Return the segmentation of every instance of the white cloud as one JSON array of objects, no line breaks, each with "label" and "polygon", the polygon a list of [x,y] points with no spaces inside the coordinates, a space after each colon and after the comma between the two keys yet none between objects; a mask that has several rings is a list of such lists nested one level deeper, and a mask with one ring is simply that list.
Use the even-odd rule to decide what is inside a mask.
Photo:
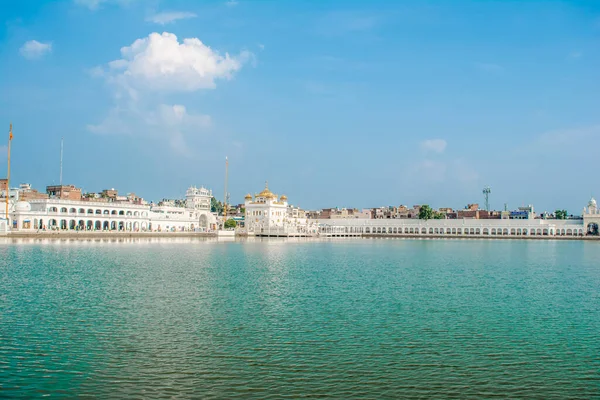
[{"label": "white cloud", "polygon": [[183,155],[191,155],[186,143],[186,137],[206,130],[210,127],[212,122],[210,116],[199,114],[188,113],[186,107],[182,105],[173,105],[161,104],[153,110],[149,111],[133,104],[126,107],[114,107],[106,118],[100,124],[87,126],[88,130],[94,133],[107,135],[112,134],[138,135],[142,134],[149,138],[156,139],[166,139],[173,150]]},{"label": "white cloud", "polygon": [[441,139],[431,139],[421,142],[421,147],[424,151],[428,152],[432,152],[440,154],[444,152],[447,146],[447,142],[445,140]]},{"label": "white cloud", "polygon": [[190,12],[162,12],[146,18],[146,21],[151,22],[158,24],[163,25],[177,21],[177,20],[194,18],[198,16],[194,13]]},{"label": "white cloud", "polygon": [[231,8],[236,6],[240,3],[238,1],[234,0],[228,0],[225,4],[226,6]]},{"label": "white cloud", "polygon": [[216,88],[215,79],[231,79],[253,55],[245,50],[237,56],[231,56],[227,53],[222,55],[207,46],[197,38],[188,38],[179,43],[177,37],[171,33],[163,33],[152,33],[148,37],[136,40],[131,46],[123,47],[121,51],[122,58],[109,63],[107,73],[113,82],[118,84],[131,95],[135,95],[135,90],[168,91],[191,91]]},{"label": "white cloud", "polygon": [[104,78],[114,91],[114,105],[104,120],[100,123],[86,126],[90,132],[101,134],[143,135],[158,140],[167,139],[171,148],[179,154],[191,156],[192,152],[188,146],[194,136],[211,130],[212,125],[211,116],[190,112],[182,104],[164,104],[165,95],[171,97],[177,92],[186,92],[215,88],[217,79],[231,79],[253,55],[244,51],[238,56],[222,55],[204,44],[198,38],[184,39],[181,44],[175,35],[166,32],[162,34],[153,33],[121,49],[122,58],[110,62],[99,68],[94,68],[89,71],[90,75]]},{"label": "white cloud", "polygon": [[20,48],[20,52],[22,56],[26,58],[31,60],[40,58],[47,54],[51,53],[52,49],[52,42],[45,43],[39,42],[35,40],[31,40],[24,43],[24,45]]}]

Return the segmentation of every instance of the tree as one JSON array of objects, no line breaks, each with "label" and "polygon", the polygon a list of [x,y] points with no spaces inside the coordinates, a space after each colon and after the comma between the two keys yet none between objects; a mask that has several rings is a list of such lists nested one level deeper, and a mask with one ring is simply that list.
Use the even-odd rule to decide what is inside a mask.
[{"label": "tree", "polygon": [[562,220],[567,219],[568,214],[566,210],[557,210],[556,209],[555,214],[556,219]]},{"label": "tree", "polygon": [[434,215],[434,212],[429,205],[422,205],[419,211],[419,219],[426,220],[432,219]]},{"label": "tree", "polygon": [[434,212],[433,218],[436,219],[445,219],[446,217],[444,213],[438,212]]},{"label": "tree", "polygon": [[214,197],[212,197],[211,200],[211,212],[215,212],[219,214],[221,214],[223,211],[223,204]]},{"label": "tree", "polygon": [[224,228],[226,229],[235,228],[237,225],[236,221],[232,219],[229,219],[225,221]]}]

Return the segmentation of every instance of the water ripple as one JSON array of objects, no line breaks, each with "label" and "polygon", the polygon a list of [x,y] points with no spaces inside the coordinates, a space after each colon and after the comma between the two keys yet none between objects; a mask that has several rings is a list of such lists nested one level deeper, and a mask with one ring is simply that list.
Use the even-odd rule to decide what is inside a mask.
[{"label": "water ripple", "polygon": [[122,243],[0,244],[0,397],[27,398],[47,396],[122,398],[279,398],[318,397],[341,398],[591,398],[600,396],[600,265],[600,245],[582,242],[365,240],[329,242],[234,242],[153,240]]}]

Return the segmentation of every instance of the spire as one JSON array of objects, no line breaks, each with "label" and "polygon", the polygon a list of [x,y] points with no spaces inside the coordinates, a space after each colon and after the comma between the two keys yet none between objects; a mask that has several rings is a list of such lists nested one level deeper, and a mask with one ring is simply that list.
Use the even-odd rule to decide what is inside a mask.
[{"label": "spire", "polygon": [[266,180],[265,183],[265,190],[268,190],[268,180]]}]

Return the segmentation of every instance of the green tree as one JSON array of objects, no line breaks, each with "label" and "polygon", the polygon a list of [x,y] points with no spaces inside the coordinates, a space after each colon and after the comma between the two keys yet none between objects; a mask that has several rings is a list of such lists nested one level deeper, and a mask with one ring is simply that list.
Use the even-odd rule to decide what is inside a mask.
[{"label": "green tree", "polygon": [[226,220],[224,225],[225,229],[235,228],[237,225],[236,221],[232,219],[227,219],[229,220]]},{"label": "green tree", "polygon": [[426,220],[432,219],[434,216],[434,212],[432,208],[428,205],[422,205],[419,211],[419,219]]},{"label": "green tree", "polygon": [[556,219],[562,220],[567,219],[568,215],[568,214],[566,210],[557,210],[556,209],[555,214]]},{"label": "green tree", "polygon": [[211,212],[215,212],[219,214],[222,214],[223,210],[223,204],[214,197],[212,197],[211,200]]},{"label": "green tree", "polygon": [[436,219],[444,219],[446,218],[445,214],[438,212],[434,212],[434,214],[433,218]]}]

